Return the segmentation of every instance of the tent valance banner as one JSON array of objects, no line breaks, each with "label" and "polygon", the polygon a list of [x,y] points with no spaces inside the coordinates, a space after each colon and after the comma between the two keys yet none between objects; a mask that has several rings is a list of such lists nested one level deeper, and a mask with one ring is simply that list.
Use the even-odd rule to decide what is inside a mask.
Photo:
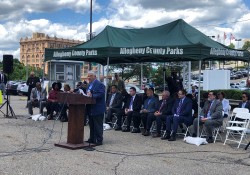
[{"label": "tent valance banner", "polygon": [[105,65],[107,62],[107,57],[109,57],[109,64],[143,62],[157,62],[180,61],[216,60],[235,60],[248,61],[250,57],[250,53],[245,50],[240,50],[232,49],[224,45],[213,40],[198,30],[188,24],[184,20],[180,19],[161,26],[152,28],[132,29],[125,29],[108,26],[99,34],[91,40],[85,43],[73,47],[62,49],[45,49],[45,61],[54,60],[73,60],[95,62]]}]

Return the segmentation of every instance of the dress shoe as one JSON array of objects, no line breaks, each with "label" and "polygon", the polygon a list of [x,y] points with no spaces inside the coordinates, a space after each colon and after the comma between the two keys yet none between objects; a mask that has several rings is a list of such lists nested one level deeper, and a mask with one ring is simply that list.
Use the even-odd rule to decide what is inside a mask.
[{"label": "dress shoe", "polygon": [[175,136],[171,136],[171,138],[167,140],[170,141],[176,141],[176,137]]},{"label": "dress shoe", "polygon": [[85,142],[90,143],[96,143],[91,139],[89,139]]},{"label": "dress shoe", "polygon": [[122,132],[130,132],[130,129],[126,128],[128,129],[123,129]]},{"label": "dress shoe", "polygon": [[133,129],[131,133],[140,133],[141,132],[140,129],[134,128],[136,129]]},{"label": "dress shoe", "polygon": [[53,115],[49,114],[47,117],[48,120],[53,120]]},{"label": "dress shoe", "polygon": [[154,138],[161,137],[161,134],[157,133],[152,136]]},{"label": "dress shoe", "polygon": [[151,132],[147,131],[142,135],[147,136],[151,135],[150,134],[150,133]]},{"label": "dress shoe", "polygon": [[193,137],[197,137],[197,134],[193,133],[192,136]]},{"label": "dress shoe", "polygon": [[210,137],[205,140],[209,143],[213,143],[214,142],[213,138],[210,138]]},{"label": "dress shoe", "polygon": [[115,131],[121,131],[122,129],[122,127],[117,127],[116,126]]},{"label": "dress shoe", "polygon": [[102,142],[98,142],[94,145],[99,146],[104,144]]},{"label": "dress shoe", "polygon": [[176,139],[176,133],[172,133],[171,137],[169,137],[171,138],[167,140],[169,141],[175,141]]},{"label": "dress shoe", "polygon": [[59,120],[62,122],[68,122],[68,119],[67,118],[63,118]]},{"label": "dress shoe", "polygon": [[170,139],[170,132],[167,131],[161,138],[161,140],[166,140]]}]

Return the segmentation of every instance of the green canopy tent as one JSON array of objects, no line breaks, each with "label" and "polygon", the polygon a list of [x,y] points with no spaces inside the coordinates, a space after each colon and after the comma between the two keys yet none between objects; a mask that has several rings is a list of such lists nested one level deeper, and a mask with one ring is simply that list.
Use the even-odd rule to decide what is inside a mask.
[{"label": "green canopy tent", "polygon": [[235,60],[248,61],[250,56],[249,51],[231,49],[213,40],[198,30],[188,24],[184,20],[180,19],[161,26],[152,28],[130,29],[125,29],[108,26],[99,34],[91,40],[85,43],[73,47],[61,49],[45,49],[45,61],[54,60],[73,60],[95,62],[103,65],[107,65],[107,58],[109,58],[109,64],[144,62],[156,62],[179,61],[217,60]]},{"label": "green canopy tent", "polygon": [[[161,26],[152,28],[130,29],[125,29],[108,26],[99,34],[94,38],[87,42],[70,48],[58,49],[45,49],[45,61],[56,60],[73,60],[95,62],[104,65],[123,63],[150,62],[162,62],[185,61],[199,61],[199,69],[201,74],[201,60],[228,60],[245,61],[249,62],[250,54],[247,50],[238,50],[229,48],[213,40],[181,19],[169,23]],[[200,104],[200,91],[199,89],[198,98],[198,104]]]}]

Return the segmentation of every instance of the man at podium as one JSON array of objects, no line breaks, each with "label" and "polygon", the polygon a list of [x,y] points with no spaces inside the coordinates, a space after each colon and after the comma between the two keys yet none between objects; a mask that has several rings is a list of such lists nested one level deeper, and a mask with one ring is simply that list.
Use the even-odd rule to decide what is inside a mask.
[{"label": "man at podium", "polygon": [[90,71],[88,72],[88,76],[89,84],[87,90],[87,94],[88,96],[93,98],[96,100],[96,104],[90,104],[86,105],[87,113],[89,117],[90,136],[87,142],[92,143],[98,145],[102,145],[103,143],[103,123],[104,113],[106,109],[105,102],[105,86],[100,81],[96,79],[96,75],[94,71]]}]

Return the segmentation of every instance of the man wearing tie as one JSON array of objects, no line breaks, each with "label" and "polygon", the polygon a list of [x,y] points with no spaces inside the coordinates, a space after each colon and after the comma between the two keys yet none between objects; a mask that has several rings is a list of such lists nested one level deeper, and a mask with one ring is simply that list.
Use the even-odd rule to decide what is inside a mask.
[{"label": "man wearing tie", "polygon": [[[202,110],[199,117],[199,123],[200,125],[204,124],[206,131],[207,135],[207,139],[206,139],[208,143],[213,143],[213,139],[212,134],[213,128],[216,127],[222,126],[223,122],[223,118],[222,113],[223,109],[222,104],[220,101],[216,100],[216,95],[214,92],[210,91],[208,95],[208,101],[206,101]],[[196,117],[193,123],[194,127],[194,131],[193,136],[194,137],[198,136],[196,135],[198,126],[198,120]]]},{"label": "man wearing tie", "polygon": [[131,87],[129,91],[130,93],[130,100],[127,100],[127,103],[125,105],[125,115],[127,115],[127,127],[122,131],[125,132],[130,132],[130,127],[132,119],[133,119],[134,128],[132,132],[133,133],[140,133],[140,131],[139,127],[141,119],[140,118],[140,112],[142,104],[142,100],[140,96],[136,94],[136,89],[133,87]]},{"label": "man wearing tie", "polygon": [[147,98],[144,103],[143,105],[143,109],[140,111],[141,115],[141,119],[143,123],[144,129],[144,131],[142,135],[147,136],[151,135],[150,134],[150,130],[152,123],[151,124],[147,122],[150,117],[151,116],[155,114],[153,113],[157,111],[158,103],[158,98],[154,97],[154,93],[153,88],[149,88],[148,90],[147,88]]},{"label": "man wearing tie", "polygon": [[3,72],[1,69],[0,74],[0,90],[1,90],[4,97],[5,100],[6,98],[6,89],[7,77]]},{"label": "man wearing tie", "polygon": [[122,114],[121,112],[123,99],[121,94],[122,93],[118,92],[117,87],[116,85],[112,85],[111,88],[111,94],[110,94],[106,103],[106,109],[107,115],[106,119],[107,121],[105,122],[110,122],[112,121],[112,117],[113,113],[115,113],[117,117],[117,127],[114,129],[117,131],[123,129],[121,128],[122,122]]},{"label": "man wearing tie", "polygon": [[[161,130],[163,122],[164,122],[164,131],[166,128],[165,123],[167,115],[172,115],[172,108],[174,103],[174,99],[170,97],[170,92],[168,91],[163,91],[162,96],[162,100],[159,101],[158,105],[157,110],[154,114],[149,117],[147,123],[148,127],[151,127],[153,121],[156,120],[157,131],[156,134],[153,135],[153,137],[161,137]],[[164,139],[163,137],[162,139]]]},{"label": "man wearing tie", "polygon": [[96,75],[94,71],[89,71],[88,73],[89,85],[87,89],[87,95],[92,98],[96,100],[96,104],[90,104],[86,105],[87,113],[89,117],[90,136],[87,142],[92,143],[98,145],[102,145],[103,143],[103,121],[104,113],[106,109],[105,102],[105,87],[103,83],[96,79]]},{"label": "man wearing tie", "polygon": [[[188,98],[186,98],[186,91],[184,90],[179,90],[178,93],[178,99],[176,100],[172,109],[172,115],[166,117],[166,139],[168,139],[170,141],[175,141],[176,139],[176,134],[179,124],[183,123],[187,126],[191,125],[193,121],[192,112],[192,101]],[[172,129],[172,134],[170,138],[171,131]]]}]

